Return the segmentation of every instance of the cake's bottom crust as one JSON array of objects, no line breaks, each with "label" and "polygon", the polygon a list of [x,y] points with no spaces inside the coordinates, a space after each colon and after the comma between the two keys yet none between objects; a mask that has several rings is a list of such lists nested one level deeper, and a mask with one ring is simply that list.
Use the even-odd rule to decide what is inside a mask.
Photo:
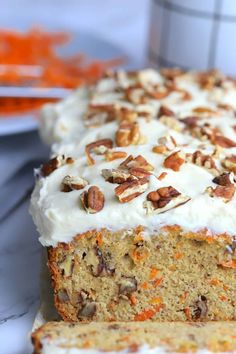
[{"label": "cake's bottom crust", "polygon": [[142,227],[129,231],[111,232],[107,230],[96,231],[77,236],[70,244],[60,244],[55,248],[50,248],[48,254],[48,263],[52,276],[55,298],[55,304],[60,315],[67,321],[143,321],[147,320],[164,321],[191,321],[232,320],[236,319],[236,300],[235,296],[236,282],[236,266],[235,251],[232,244],[232,238],[223,235],[215,238],[207,236],[203,233],[193,233],[183,234],[178,227],[170,227],[150,237],[144,236]]},{"label": "cake's bottom crust", "polygon": [[236,350],[236,325],[232,322],[177,323],[136,322],[126,323],[108,323],[70,324],[63,322],[50,322],[39,329],[32,335],[32,339],[35,349],[34,354],[41,354],[44,345],[52,345],[61,348],[70,349],[74,348],[81,349],[93,349],[99,352],[115,352],[127,349],[127,352],[138,352],[144,345],[151,348],[160,347],[170,353],[179,352],[194,352],[204,349],[213,352],[231,352]]}]

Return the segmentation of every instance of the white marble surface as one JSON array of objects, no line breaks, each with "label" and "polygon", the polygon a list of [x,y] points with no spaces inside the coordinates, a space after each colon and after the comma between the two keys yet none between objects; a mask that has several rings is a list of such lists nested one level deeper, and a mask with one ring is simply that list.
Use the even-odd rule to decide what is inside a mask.
[{"label": "white marble surface", "polygon": [[[144,65],[149,4],[149,0],[61,0],[0,0],[1,9],[0,14],[0,20],[1,26],[14,27],[21,27],[28,26],[33,23],[41,23],[80,30],[84,30],[94,33],[118,46],[133,59],[136,64],[140,66]],[[0,223],[0,354],[28,354],[32,352],[30,344],[29,335],[35,315],[39,305],[39,281],[41,248],[37,240],[37,234],[28,212],[28,198],[10,216]],[[0,137],[0,207],[6,204],[2,193],[12,174],[26,161],[38,158],[46,158],[48,152],[41,144],[36,132],[17,136],[7,137]],[[18,188],[25,191],[33,184],[32,166],[29,168],[25,182]],[[12,194],[16,195],[20,192],[12,187]]]}]

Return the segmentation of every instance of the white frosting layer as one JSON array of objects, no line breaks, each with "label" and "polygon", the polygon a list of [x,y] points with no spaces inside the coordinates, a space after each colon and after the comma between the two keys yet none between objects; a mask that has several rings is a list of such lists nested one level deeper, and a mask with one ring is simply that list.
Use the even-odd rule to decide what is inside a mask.
[{"label": "white frosting layer", "polygon": [[[104,352],[99,350],[91,349],[87,349],[67,348],[63,348],[54,344],[44,344],[42,350],[41,349],[41,354],[127,354],[131,352],[129,350],[115,351]],[[147,346],[142,346],[142,347],[138,349],[137,354],[166,354],[171,352],[167,350],[166,349],[161,347],[151,348]],[[206,349],[202,349],[194,352],[196,354],[210,354],[214,352],[212,352]],[[234,351],[229,353],[234,354],[236,353],[236,351]],[[222,354],[223,353],[218,352],[218,354]],[[227,354],[226,351],[224,354]],[[172,354],[176,354],[174,353],[172,352]]]},{"label": "white frosting layer", "polygon": [[[215,109],[218,102],[228,103],[236,105],[236,90],[231,87],[227,96],[222,89],[219,93],[217,88],[210,91],[202,90],[194,80],[194,76],[190,74],[178,80],[178,87],[185,89],[192,94],[192,99],[187,101],[180,100],[179,94],[175,92],[162,100],[152,100],[146,105],[132,105],[119,99],[120,92],[114,92],[115,82],[113,78],[105,79],[100,82],[93,92],[93,96],[85,89],[78,91],[65,101],[45,108],[42,118],[42,129],[41,133],[47,141],[64,141],[53,145],[53,154],[63,154],[76,158],[74,163],[60,167],[47,177],[38,179],[32,196],[31,209],[32,216],[40,234],[40,242],[45,246],[54,246],[59,242],[70,242],[76,234],[82,233],[94,229],[108,228],[112,230],[127,229],[142,225],[151,233],[164,225],[172,225],[177,224],[187,231],[195,231],[207,228],[211,232],[215,234],[226,233],[236,236],[236,196],[226,204],[222,198],[211,197],[205,191],[208,186],[217,187],[212,181],[214,177],[210,171],[187,161],[178,172],[163,167],[163,162],[166,156],[152,152],[152,147],[157,144],[158,138],[170,135],[176,140],[177,144],[175,151],[181,151],[185,153],[192,153],[197,150],[201,150],[205,154],[212,154],[215,147],[210,144],[194,138],[185,131],[178,133],[155,119],[148,122],[140,118],[138,122],[142,136],[146,136],[147,141],[142,145],[115,148],[135,157],[141,154],[154,168],[147,191],[138,197],[127,203],[120,203],[113,192],[117,185],[105,181],[101,174],[102,169],[117,168],[124,159],[106,162],[103,155],[95,156],[96,163],[92,166],[88,166],[85,155],[84,149],[87,144],[102,138],[109,138],[114,139],[118,126],[117,122],[108,123],[96,128],[85,128],[81,119],[89,102],[100,104],[109,103],[120,104],[141,111],[150,110],[155,117],[161,104],[166,104],[182,118],[193,114],[192,109],[196,107],[208,107]],[[98,186],[105,196],[105,204],[103,209],[96,214],[87,214],[80,202],[80,195],[82,191],[75,190],[68,193],[61,192],[60,188],[62,180],[66,175],[82,177],[90,183],[83,191],[88,189],[91,185]],[[161,214],[148,215],[143,205],[148,193],[164,186],[171,186],[178,190],[182,195],[190,197],[190,201],[185,204]],[[235,115],[224,111],[209,118],[201,118],[200,125],[210,122],[213,127],[217,127],[222,135],[236,141],[236,135],[233,127],[236,123]],[[236,154],[236,148],[223,149],[216,164],[220,167],[220,160],[227,155]],[[151,71],[145,71],[146,78],[159,82],[163,80],[158,73]],[[162,180],[156,179],[163,172],[167,172],[167,176]]]}]

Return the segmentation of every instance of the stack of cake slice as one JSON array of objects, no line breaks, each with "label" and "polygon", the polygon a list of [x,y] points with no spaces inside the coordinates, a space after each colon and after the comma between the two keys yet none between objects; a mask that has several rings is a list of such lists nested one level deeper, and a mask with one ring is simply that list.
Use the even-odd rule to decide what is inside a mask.
[{"label": "stack of cake slice", "polygon": [[[61,348],[89,349],[112,352],[124,350],[136,351],[140,348],[151,348],[156,353],[167,351],[175,352],[205,349],[212,351],[236,351],[235,334],[230,332],[235,322],[208,323],[208,321],[234,321],[236,317],[236,186],[235,182],[236,166],[236,82],[216,71],[202,73],[181,71],[176,69],[164,69],[161,73],[151,70],[127,73],[110,73],[95,86],[80,89],[64,101],[44,108],[41,118],[41,134],[43,139],[52,144],[52,157],[38,171],[36,184],[31,203],[31,213],[40,234],[39,240],[48,250],[48,265],[50,270],[56,308],[63,320],[71,323],[49,323],[33,335],[36,353],[50,353]],[[94,322],[81,325],[74,322]]]}]

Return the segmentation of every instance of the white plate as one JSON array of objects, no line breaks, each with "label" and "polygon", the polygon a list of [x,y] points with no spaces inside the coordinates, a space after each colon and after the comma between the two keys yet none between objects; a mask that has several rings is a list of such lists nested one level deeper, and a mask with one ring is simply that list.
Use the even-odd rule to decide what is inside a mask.
[{"label": "white plate", "polygon": [[[79,52],[87,55],[91,58],[104,59],[111,59],[115,58],[124,57],[124,53],[117,47],[110,43],[91,34],[87,33],[79,32],[81,33],[72,33],[72,41],[60,49],[60,54],[64,56],[73,54]],[[38,123],[33,114],[25,114],[7,118],[0,118],[0,136],[16,134],[25,132],[37,129]]]}]

